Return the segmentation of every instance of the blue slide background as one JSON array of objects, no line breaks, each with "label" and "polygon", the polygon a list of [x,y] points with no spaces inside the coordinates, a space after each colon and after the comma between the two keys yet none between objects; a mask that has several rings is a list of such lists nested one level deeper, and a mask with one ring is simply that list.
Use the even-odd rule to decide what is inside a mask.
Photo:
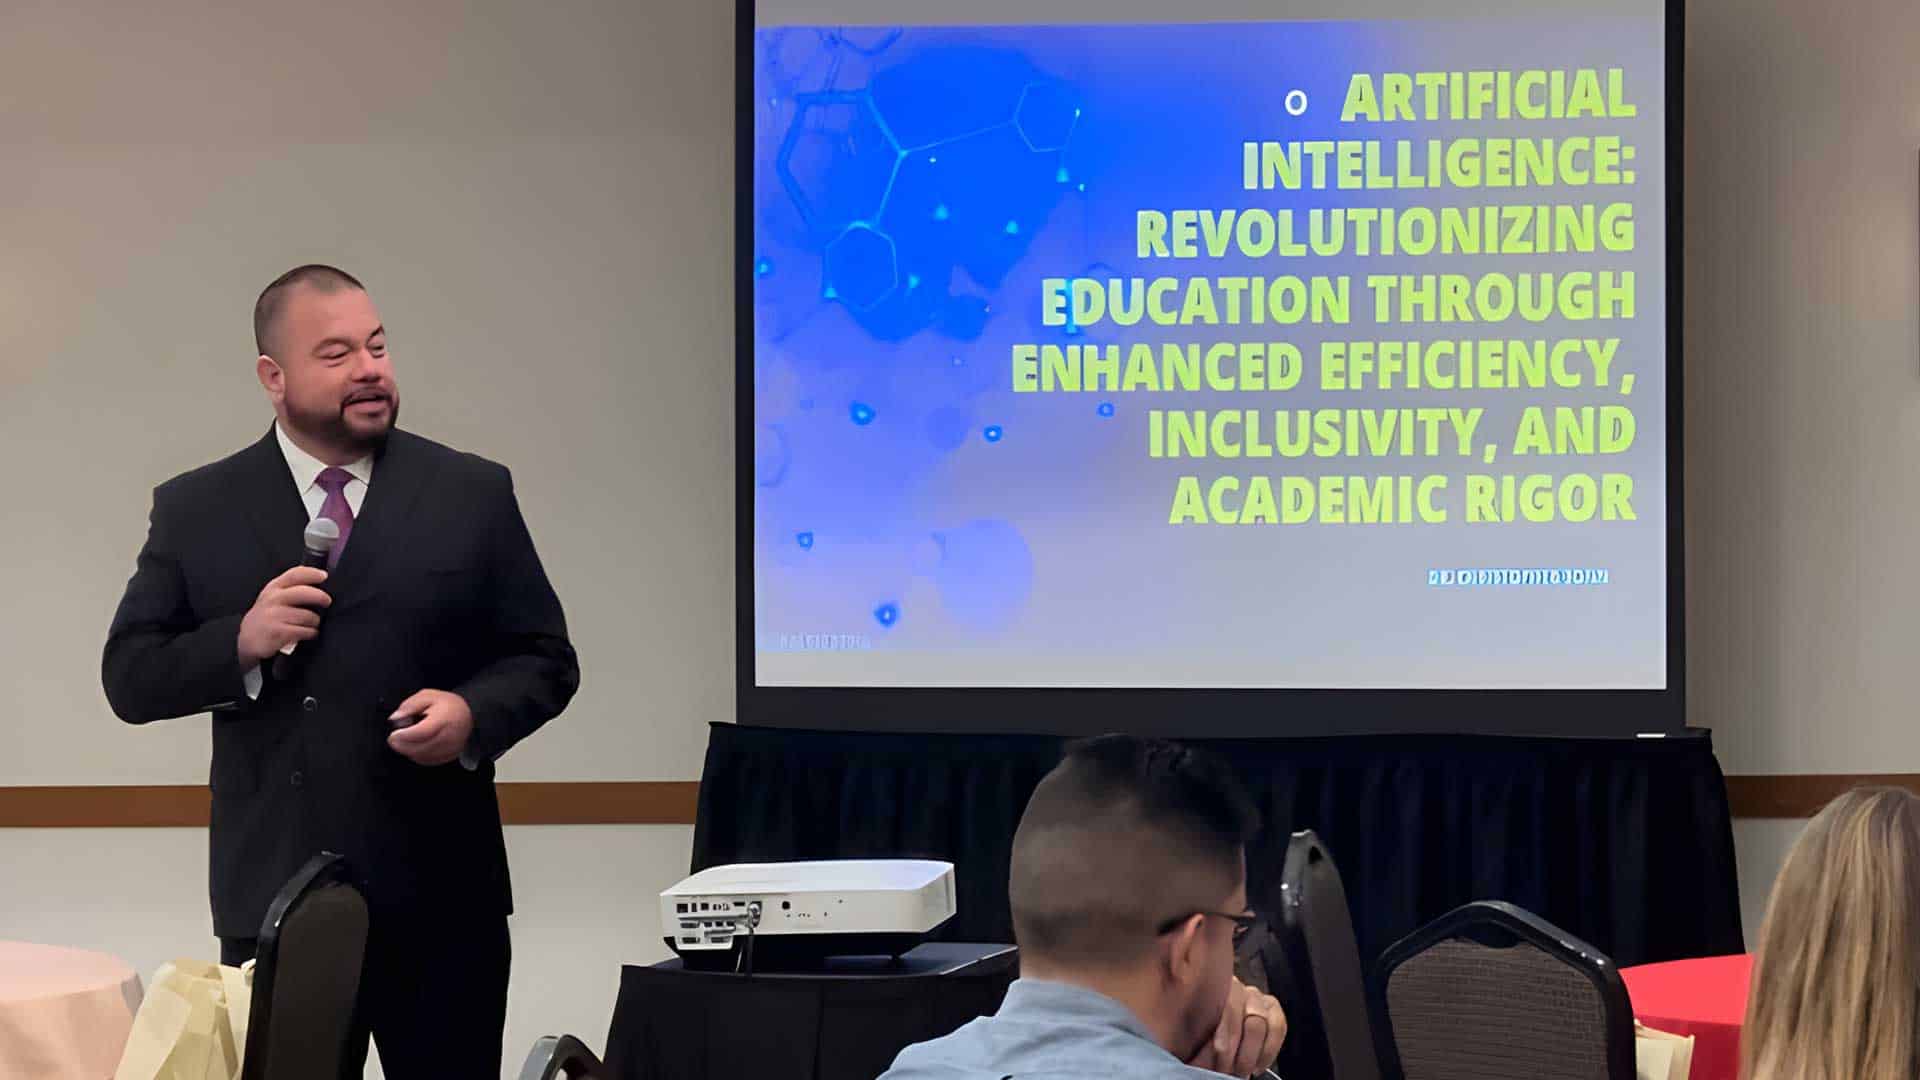
[{"label": "blue slide background", "polygon": [[[758,680],[766,685],[1661,686],[1665,669],[1664,322],[1660,24],[1656,18],[1047,27],[767,28],[757,33],[754,186],[754,578]],[[1523,403],[1617,403],[1618,396],[1386,394],[1318,399],[1310,388],[1275,396],[1012,394],[1008,360],[1013,343],[1291,340],[1311,358],[1320,339],[1623,336],[1617,371],[1634,371],[1638,442],[1625,459],[1503,463],[1496,471],[1632,471],[1638,522],[1562,525],[1441,525],[1167,526],[1175,475],[1472,471],[1483,466],[1454,459],[1160,462],[1146,457],[1146,408],[1487,405],[1480,432],[1506,440]],[[1133,259],[1136,209],[1440,205],[1632,199],[1639,247],[1630,255],[1220,261]],[[1242,140],[1623,134],[1635,144],[1635,186],[1534,191],[1242,191]],[[1354,324],[1330,327],[1046,327],[1040,319],[1041,277],[1354,273]],[[1339,107],[1352,72],[1624,66],[1640,117],[1627,121],[1340,124]],[[1634,268],[1639,274],[1639,317],[1616,324],[1374,327],[1358,274]],[[1590,589],[1433,591],[1426,575],[1437,566],[1605,566],[1610,584]],[[1282,108],[1288,90],[1308,95],[1304,116]]]}]

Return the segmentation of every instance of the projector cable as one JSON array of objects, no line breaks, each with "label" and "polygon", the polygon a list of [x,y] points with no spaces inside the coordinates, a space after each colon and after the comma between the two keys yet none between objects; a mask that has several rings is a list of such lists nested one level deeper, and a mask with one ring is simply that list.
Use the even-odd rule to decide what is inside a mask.
[{"label": "projector cable", "polygon": [[753,953],[756,929],[761,919],[762,905],[760,901],[752,901],[748,904],[746,916],[735,916],[737,938],[738,923],[744,922],[747,930],[747,941],[745,947],[736,954],[736,962],[735,973],[751,978],[754,972]]}]

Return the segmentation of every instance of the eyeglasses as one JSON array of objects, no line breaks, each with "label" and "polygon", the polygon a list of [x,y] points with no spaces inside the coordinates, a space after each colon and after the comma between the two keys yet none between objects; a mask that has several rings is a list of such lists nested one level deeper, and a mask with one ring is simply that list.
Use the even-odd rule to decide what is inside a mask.
[{"label": "eyeglasses", "polygon": [[1173,931],[1189,919],[1197,915],[1230,920],[1234,925],[1232,942],[1237,951],[1255,928],[1261,924],[1261,916],[1255,913],[1234,914],[1203,910],[1196,910],[1170,918],[1159,925],[1156,931],[1156,936],[1164,935]]}]

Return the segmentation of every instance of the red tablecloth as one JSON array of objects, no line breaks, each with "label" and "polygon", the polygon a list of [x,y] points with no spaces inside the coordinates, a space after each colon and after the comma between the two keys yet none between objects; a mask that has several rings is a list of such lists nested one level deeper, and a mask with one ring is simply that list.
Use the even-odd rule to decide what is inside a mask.
[{"label": "red tablecloth", "polygon": [[1690,1080],[1738,1080],[1740,1035],[1747,1004],[1752,960],[1750,954],[1657,963],[1621,969],[1628,990],[1637,1020],[1651,1028],[1696,1038]]}]

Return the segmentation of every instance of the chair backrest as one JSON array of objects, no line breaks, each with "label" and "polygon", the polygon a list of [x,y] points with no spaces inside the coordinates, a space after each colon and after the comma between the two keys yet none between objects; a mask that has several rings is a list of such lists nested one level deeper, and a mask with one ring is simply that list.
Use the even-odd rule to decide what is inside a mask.
[{"label": "chair backrest", "polygon": [[368,932],[368,911],[363,897],[346,879],[346,864],[340,856],[324,853],[311,859],[279,892],[270,907],[259,936],[242,1080],[336,1080],[360,1072],[358,1063],[347,1065],[347,1053]]},{"label": "chair backrest", "polygon": [[1364,974],[1342,881],[1334,862],[1311,829],[1293,833],[1283,867],[1274,928],[1278,962],[1269,961],[1266,968],[1287,1011],[1289,1033],[1274,1071],[1293,1080],[1379,1080],[1381,1075]]},{"label": "chair backrest", "polygon": [[563,1076],[568,1080],[601,1080],[610,1076],[601,1061],[576,1036],[564,1035],[543,1037],[537,1041],[525,1062],[519,1075],[519,1080],[557,1080]]},{"label": "chair backrest", "polygon": [[1412,1080],[1634,1080],[1633,1016],[1627,992],[1613,962],[1598,950],[1528,912],[1503,902],[1476,902],[1462,906],[1396,943],[1382,956],[1374,988],[1377,1012],[1389,1037],[1381,1042],[1390,1073]]}]

